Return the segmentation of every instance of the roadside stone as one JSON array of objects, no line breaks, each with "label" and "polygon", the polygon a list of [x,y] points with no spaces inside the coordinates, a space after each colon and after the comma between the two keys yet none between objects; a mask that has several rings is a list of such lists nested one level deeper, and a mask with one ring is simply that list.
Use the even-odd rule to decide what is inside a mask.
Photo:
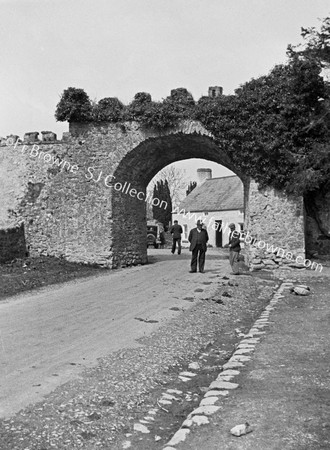
[{"label": "roadside stone", "polygon": [[204,415],[196,415],[192,417],[192,422],[197,425],[199,426],[202,425],[207,424],[209,423],[209,419]]},{"label": "roadside stone", "polygon": [[266,259],[268,260],[263,260],[263,262],[266,266],[269,265],[276,265],[275,261],[272,259]]},{"label": "roadside stone", "polygon": [[178,377],[181,381],[186,382],[191,381],[191,378],[184,377],[179,375]]},{"label": "roadside stone", "polygon": [[310,295],[310,290],[300,286],[297,286],[293,288],[292,292],[296,294],[297,295],[306,296]]},{"label": "roadside stone", "polygon": [[248,344],[253,343],[251,344],[256,344],[260,342],[260,339],[258,338],[247,338],[249,339],[245,339],[241,341],[240,345],[244,344]]},{"label": "roadside stone", "polygon": [[186,372],[182,372],[178,375],[185,377],[193,377],[197,375],[196,373],[185,371]]},{"label": "roadside stone", "polygon": [[140,423],[135,423],[133,427],[134,431],[138,431],[143,433],[146,434],[150,433],[149,429],[144,425]]},{"label": "roadside stone", "polygon": [[218,401],[218,397],[213,397],[209,396],[211,397],[204,398],[201,400],[200,405],[201,406],[213,405]]},{"label": "roadside stone", "polygon": [[193,423],[192,419],[187,419],[182,423],[181,428],[190,428],[193,424]]},{"label": "roadside stone", "polygon": [[191,412],[188,416],[188,418],[192,418],[195,415],[199,415],[203,414],[209,416],[207,415],[211,415],[218,411],[220,408],[220,406],[208,405],[204,406],[200,406]]},{"label": "roadside stone", "polygon": [[234,427],[230,430],[230,433],[233,435],[238,437],[249,433],[253,431],[248,422],[244,423],[246,424],[241,424]]},{"label": "roadside stone", "polygon": [[253,258],[251,262],[253,264],[260,264],[261,263],[261,259],[259,258]]},{"label": "roadside stone", "polygon": [[235,377],[232,375],[226,375],[228,376],[220,374],[219,374],[216,379],[216,380],[221,381],[230,381]]},{"label": "roadside stone", "polygon": [[168,443],[166,448],[164,450],[172,447],[177,445],[181,442],[185,441],[185,440],[187,436],[190,433],[190,429],[188,428],[182,428],[177,431]]},{"label": "roadside stone", "polygon": [[249,335],[258,335],[265,334],[265,332],[263,331],[258,330],[257,328],[254,328],[250,330]]},{"label": "roadside stone", "polygon": [[207,398],[207,397],[218,396],[226,396],[230,393],[229,392],[228,390],[211,390],[207,392],[204,397]]},{"label": "roadside stone", "polygon": [[215,389],[222,389],[227,390],[236,389],[239,385],[236,383],[229,382],[223,381],[213,381],[210,385],[210,390]]},{"label": "roadside stone", "polygon": [[254,348],[249,347],[251,348],[239,348],[235,351],[235,355],[243,355],[247,353],[249,353],[255,350],[254,349]]},{"label": "roadside stone", "polygon": [[167,389],[167,391],[166,392],[170,394],[174,394],[181,395],[183,392],[181,390],[173,389]]},{"label": "roadside stone", "polygon": [[241,361],[245,362],[250,360],[251,358],[252,357],[248,356],[237,354],[237,356],[235,351],[233,358],[232,356],[231,360],[234,361],[236,361],[241,362]]},{"label": "roadside stone", "polygon": [[224,370],[224,371],[220,373],[223,375],[231,375],[236,376],[234,375],[238,375],[241,373],[237,370],[236,370],[226,369],[228,370]]},{"label": "roadside stone", "polygon": [[223,369],[234,369],[239,367],[243,367],[245,365],[238,361],[231,361],[231,360],[223,365]]},{"label": "roadside stone", "polygon": [[252,271],[257,270],[261,270],[266,266],[262,263],[258,264],[251,264],[251,269]]},{"label": "roadside stone", "polygon": [[193,362],[189,364],[188,367],[189,369],[194,370],[199,370],[201,366],[200,365],[198,362]]}]

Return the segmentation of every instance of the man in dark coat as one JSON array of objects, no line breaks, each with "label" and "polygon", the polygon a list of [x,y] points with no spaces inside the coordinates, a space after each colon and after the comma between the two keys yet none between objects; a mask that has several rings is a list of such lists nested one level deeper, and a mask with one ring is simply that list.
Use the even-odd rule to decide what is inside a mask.
[{"label": "man in dark coat", "polygon": [[174,254],[176,249],[176,242],[178,245],[178,255],[182,254],[181,253],[181,235],[183,231],[181,226],[179,225],[177,220],[175,220],[174,223],[175,224],[171,227],[170,232],[172,234],[173,240],[171,253]]},{"label": "man in dark coat", "polygon": [[240,245],[240,234],[239,232],[235,230],[235,224],[231,223],[229,227],[231,231],[229,235],[229,243],[225,245],[225,247],[229,247],[229,259],[232,270],[234,275],[239,275],[239,256],[241,248]]},{"label": "man in dark coat", "polygon": [[190,273],[197,273],[197,260],[198,262],[199,272],[204,274],[205,255],[207,248],[207,243],[209,238],[208,235],[207,230],[203,228],[203,224],[199,219],[197,222],[197,227],[190,231],[188,239],[190,243],[190,251],[192,251],[191,268]]}]

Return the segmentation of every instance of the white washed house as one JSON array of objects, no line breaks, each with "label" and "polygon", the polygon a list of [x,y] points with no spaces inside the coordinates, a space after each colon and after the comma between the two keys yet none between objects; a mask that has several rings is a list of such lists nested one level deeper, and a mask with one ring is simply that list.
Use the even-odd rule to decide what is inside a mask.
[{"label": "white washed house", "polygon": [[244,209],[243,184],[238,176],[211,178],[212,174],[211,169],[198,169],[199,185],[182,201],[177,210],[172,215],[172,223],[176,219],[183,228],[182,243],[185,247],[189,244],[188,237],[190,230],[195,227],[198,219],[203,220],[209,236],[209,245],[216,247],[223,247],[228,241],[229,228],[228,227],[230,223],[235,223],[237,231],[243,230],[244,218]]}]

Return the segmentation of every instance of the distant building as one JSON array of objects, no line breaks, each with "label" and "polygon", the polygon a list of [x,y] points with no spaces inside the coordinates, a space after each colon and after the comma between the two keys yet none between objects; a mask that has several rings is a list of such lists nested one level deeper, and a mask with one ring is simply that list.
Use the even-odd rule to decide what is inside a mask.
[{"label": "distant building", "polygon": [[228,224],[235,223],[237,230],[243,230],[244,218],[244,203],[243,184],[239,177],[235,176],[212,178],[212,173],[211,169],[198,169],[198,185],[180,204],[176,213],[172,214],[172,222],[176,219],[183,228],[182,243],[188,245],[188,236],[191,229],[195,227],[198,219],[203,220],[209,235],[209,244],[215,247],[223,247],[228,241]]},{"label": "distant building", "polygon": [[223,93],[223,88],[219,86],[208,87],[208,96],[212,98],[214,98],[222,95]]}]

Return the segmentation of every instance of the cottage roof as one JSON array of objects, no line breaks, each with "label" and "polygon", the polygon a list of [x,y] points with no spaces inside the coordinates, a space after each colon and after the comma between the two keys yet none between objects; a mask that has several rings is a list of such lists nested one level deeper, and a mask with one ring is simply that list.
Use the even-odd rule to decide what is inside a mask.
[{"label": "cottage roof", "polygon": [[243,209],[244,205],[243,185],[242,182],[238,176],[231,176],[227,177],[223,177],[207,179],[204,183],[197,187],[183,200],[179,206],[180,210],[184,209],[187,213],[189,211],[191,212],[232,210]]}]

